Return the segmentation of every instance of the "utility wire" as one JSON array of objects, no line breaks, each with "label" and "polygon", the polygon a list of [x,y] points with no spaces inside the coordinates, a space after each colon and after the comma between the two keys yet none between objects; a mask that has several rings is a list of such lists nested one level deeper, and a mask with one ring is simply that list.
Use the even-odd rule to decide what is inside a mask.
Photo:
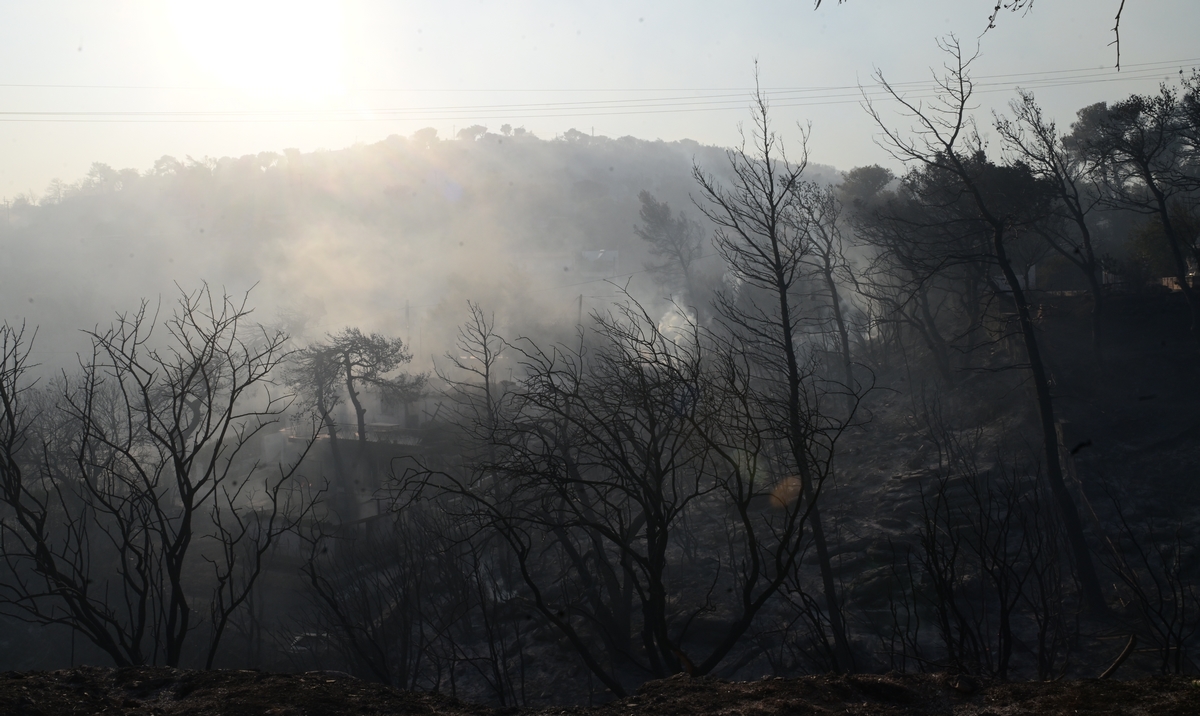
[{"label": "utility wire", "polygon": [[[349,92],[407,93],[412,92],[447,93],[503,92],[525,93],[638,92],[747,92],[750,88],[735,87],[696,87],[616,88],[608,87],[556,88],[513,87],[443,88],[400,87],[384,88],[360,87],[348,88]],[[242,92],[247,90],[214,85],[145,85],[89,84],[13,83],[0,83],[0,88],[133,90]],[[1013,78],[1067,73],[1090,72],[1115,72],[1114,68],[1103,67],[1097,68],[1081,68],[986,75],[978,75],[976,79]],[[1200,57],[1129,64],[1123,65],[1125,69],[1165,66],[1170,67],[1200,62]],[[833,89],[855,89],[857,85],[824,85],[800,87],[784,86],[762,88],[767,92],[786,91],[821,91]],[[893,84],[899,87],[914,82]]]},{"label": "utility wire", "polygon": [[[0,110],[0,122],[170,123],[285,122],[375,122],[395,120],[463,120],[499,117],[519,119],[725,111],[744,108],[749,90],[733,93],[693,89],[689,95],[670,97],[626,97],[614,99],[523,103],[367,108],[340,108],[295,110],[49,111]],[[1010,90],[1014,88],[1043,89],[1104,83],[1163,79],[1163,73],[1200,60],[1189,59],[1131,65],[1119,74],[1110,70],[1059,70],[979,76],[974,85],[977,92],[983,94]],[[769,89],[764,91],[772,105],[778,107],[825,106],[854,103],[887,95],[879,86],[837,86]],[[940,89],[933,79],[893,84],[911,99],[934,98]],[[582,93],[600,90],[577,90]],[[104,86],[71,86],[97,88]]]},{"label": "utility wire", "polygon": [[[383,108],[342,108],[297,110],[103,111],[0,111],[0,115],[95,116],[134,116],[139,115],[162,116],[228,116],[245,115],[264,116],[354,114],[372,113],[379,114],[437,111],[452,112],[475,112],[489,110],[523,110],[536,109],[548,111],[592,107],[603,109],[643,108],[731,104],[740,107],[746,103],[745,93],[638,99],[598,100],[545,103],[524,103]],[[864,92],[873,95],[888,95],[878,87],[855,87],[831,88],[832,93],[811,95],[806,91],[780,90],[766,91],[768,98],[774,102],[795,100],[834,99],[857,96]],[[1131,72],[1118,76],[1089,77],[1085,75],[1036,79],[1021,85],[1034,87],[1045,86],[1049,87],[1135,79],[1158,79],[1161,75],[1160,69],[1137,75]],[[937,86],[933,82],[911,83],[892,85],[898,89],[907,85],[918,91],[937,91]],[[975,87],[1010,87],[1014,84],[1008,81],[998,82],[976,81]]]}]

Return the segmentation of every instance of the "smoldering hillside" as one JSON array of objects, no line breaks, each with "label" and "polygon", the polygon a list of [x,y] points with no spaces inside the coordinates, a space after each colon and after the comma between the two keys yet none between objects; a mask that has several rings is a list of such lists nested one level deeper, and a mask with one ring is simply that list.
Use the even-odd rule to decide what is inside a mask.
[{"label": "smoldering hillside", "polygon": [[[728,168],[724,150],[687,141],[669,142],[589,136],[573,130],[553,140],[522,133],[496,134],[478,127],[453,140],[439,140],[433,130],[338,151],[263,153],[253,156],[196,159],[164,157],[143,171],[95,165],[85,178],[53,183],[42,196],[17,198],[0,224],[0,299],[5,319],[38,326],[37,355],[43,364],[66,366],[86,343],[76,331],[108,323],[116,312],[134,309],[142,298],[155,303],[203,281],[235,293],[252,288],[257,321],[282,325],[299,342],[350,325],[404,337],[413,349],[416,368],[427,369],[429,356],[446,351],[471,299],[497,312],[511,333],[536,333],[575,324],[581,295],[585,313],[614,295],[608,278],[653,302],[663,296],[643,272],[647,246],[635,234],[641,190],[701,221],[693,203],[692,163],[723,176]],[[808,172],[815,180],[838,181],[834,169],[814,166]],[[706,268],[718,274],[723,270],[709,257]]]},{"label": "smoldering hillside", "polygon": [[[903,177],[874,165],[839,174],[786,160],[764,96],[756,96],[745,146],[731,150],[570,134],[552,141],[472,130],[446,143],[428,133],[339,152],[160,163],[147,175],[95,167],[87,179],[13,206],[8,231],[12,303],[51,329],[39,355],[14,323],[0,330],[0,533],[7,570],[0,592],[12,664],[334,670],[412,690],[443,691],[507,707],[608,701],[667,677],[949,671],[952,690],[974,694],[981,681],[1194,672],[1200,621],[1194,474],[1200,304],[1196,299],[1200,74],[1159,95],[1083,107],[1065,137],[1026,93],[995,124],[1003,151],[966,129],[972,87],[961,47],[948,41],[943,93],[931,110],[891,98],[922,131],[895,130],[877,115],[892,154],[911,160]],[[147,294],[171,298],[94,335],[78,369],[39,383],[42,368],[70,353],[71,327],[99,322]],[[698,320],[667,320],[667,301],[686,296]],[[1170,140],[1149,146],[1130,139],[1165,126]],[[257,282],[250,314],[236,292]]]}]

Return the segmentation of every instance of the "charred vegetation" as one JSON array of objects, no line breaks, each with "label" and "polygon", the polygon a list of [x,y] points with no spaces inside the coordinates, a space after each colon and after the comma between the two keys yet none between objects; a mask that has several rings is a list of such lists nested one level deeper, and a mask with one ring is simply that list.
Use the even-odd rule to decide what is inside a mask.
[{"label": "charred vegetation", "polygon": [[[887,701],[971,698],[987,689],[1024,699],[1016,681],[1196,674],[1200,631],[1200,523],[1196,271],[1200,79],[1084,110],[1064,135],[1026,92],[994,124],[1003,146],[993,150],[972,115],[971,57],[950,37],[934,102],[914,102],[882,76],[869,109],[902,173],[862,166],[837,179],[806,161],[811,129],[776,130],[765,93],[756,92],[741,145],[724,152],[696,146],[690,173],[678,146],[651,152],[674,161],[675,180],[632,171],[646,186],[583,178],[556,194],[549,179],[523,198],[537,249],[516,242],[478,249],[494,276],[568,275],[551,300],[529,298],[546,287],[487,285],[470,301],[467,279],[415,322],[397,300],[395,329],[308,330],[305,317],[283,316],[293,333],[252,322],[249,300],[200,287],[161,311],[148,304],[90,332],[79,365],[46,375],[33,364],[33,329],[0,328],[0,611],[9,668],[111,665],[117,672],[72,671],[81,680],[156,679],[154,667],[301,671],[291,685],[309,690],[312,673],[343,673],[398,689],[437,692],[510,709],[613,701],[623,707],[675,688],[758,694],[776,682],[730,687],[719,680],[829,674],[787,687]],[[574,133],[556,143],[469,127],[453,146],[428,135],[385,143],[384,158],[473,155],[490,177],[503,158],[553,155],[595,169],[638,144]],[[434,208],[397,201],[379,222],[414,226],[466,219],[470,193],[396,186]],[[221,171],[181,165],[135,181],[203,184]],[[284,167],[254,167],[253,181],[275,181],[307,160],[293,155]],[[570,225],[571,201],[588,206],[590,232]],[[610,246],[587,243],[616,225],[629,236]],[[347,694],[395,694],[354,682]]]}]

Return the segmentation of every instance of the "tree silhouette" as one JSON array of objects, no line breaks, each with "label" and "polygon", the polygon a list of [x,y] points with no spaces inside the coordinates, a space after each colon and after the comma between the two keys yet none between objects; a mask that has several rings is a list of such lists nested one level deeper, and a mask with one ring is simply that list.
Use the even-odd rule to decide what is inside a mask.
[{"label": "tree silhouette", "polygon": [[935,102],[921,106],[907,100],[878,71],[877,79],[882,88],[916,126],[912,133],[901,133],[884,120],[877,106],[867,99],[867,108],[883,133],[887,147],[897,159],[920,166],[932,179],[930,187],[938,190],[927,199],[934,206],[951,206],[947,200],[953,196],[966,217],[987,227],[986,258],[1000,270],[1015,309],[1035,392],[1049,486],[1059,508],[1088,606],[1097,614],[1105,609],[1103,594],[1075,502],[1064,482],[1059,455],[1054,408],[1050,383],[1026,293],[1017,275],[1010,255],[1014,234],[1038,219],[1048,195],[1026,165],[996,166],[985,157],[981,140],[967,113],[974,87],[968,72],[974,57],[966,57],[954,36],[938,43],[949,57],[945,75],[939,78],[940,92]]},{"label": "tree silhouette", "polygon": [[[740,284],[737,290],[717,295],[716,310],[728,336],[728,349],[754,368],[753,388],[763,409],[771,413],[781,429],[764,439],[781,439],[793,477],[799,480],[800,501],[808,505],[813,541],[818,556],[828,618],[835,643],[834,668],[851,672],[855,667],[845,630],[818,501],[835,438],[845,423],[830,422],[821,405],[821,390],[803,353],[801,327],[804,317],[796,292],[805,279],[811,244],[807,223],[810,217],[799,206],[805,200],[803,174],[807,164],[806,133],[802,138],[800,159],[790,161],[779,137],[771,127],[767,100],[761,91],[754,96],[753,134],[728,154],[733,180],[728,186],[696,167],[693,172],[703,198],[700,209],[717,228],[714,245]],[[853,405],[853,386],[843,386],[837,391],[849,396]]]},{"label": "tree silhouette", "polygon": [[635,234],[649,245],[649,254],[660,259],[660,263],[648,263],[644,266],[652,275],[677,290],[682,290],[687,300],[691,300],[693,287],[692,265],[702,254],[702,232],[700,226],[681,211],[674,215],[666,202],[660,202],[647,191],[640,191],[639,196],[641,225],[635,227]]},{"label": "tree silhouette", "polygon": [[157,663],[178,667],[190,636],[199,628],[204,594],[193,576],[207,565],[213,572],[206,665],[211,668],[230,616],[245,603],[261,574],[266,553],[282,534],[307,517],[313,503],[289,485],[304,455],[259,482],[252,440],[277,422],[292,400],[274,389],[272,375],[287,356],[285,335],[250,325],[247,301],[212,295],[206,288],[180,296],[175,312],[161,326],[168,338],[155,348],[155,321],[144,303],[137,312],[121,315],[109,329],[91,332],[92,353],[81,362],[81,373],[60,383],[56,401],[35,411],[34,392],[28,381],[28,347],[20,329],[0,327],[0,497],[9,514],[0,523],[0,551],[12,577],[0,585],[0,605],[34,623],[64,625],[92,642],[119,666]]}]

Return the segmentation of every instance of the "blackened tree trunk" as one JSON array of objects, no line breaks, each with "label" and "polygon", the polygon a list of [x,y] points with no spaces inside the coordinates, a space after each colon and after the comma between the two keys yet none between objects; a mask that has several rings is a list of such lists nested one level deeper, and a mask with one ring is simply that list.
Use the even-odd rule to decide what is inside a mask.
[{"label": "blackened tree trunk", "polygon": [[1005,250],[1003,222],[996,222],[993,238],[993,249],[1013,297],[1036,394],[1044,456],[1047,467],[1047,479],[1061,515],[1082,588],[1084,598],[1090,610],[1097,613],[1106,610],[1103,594],[1075,501],[1066,487],[1059,455],[1055,415],[1049,381],[1027,299]]},{"label": "blackened tree trunk", "polygon": [[1036,405],[1047,470],[1047,480],[1059,508],[1086,604],[1092,612],[1105,610],[1103,594],[1074,500],[1066,487],[1058,453],[1053,402],[1048,376],[1026,296],[1009,258],[1006,243],[1010,228],[1017,224],[1033,224],[1045,210],[1037,208],[1040,189],[1025,166],[997,167],[985,157],[982,140],[974,133],[967,112],[973,88],[967,69],[974,58],[964,58],[956,39],[951,38],[941,44],[951,58],[946,76],[940,78],[941,93],[934,107],[918,106],[906,100],[878,73],[877,78],[884,91],[918,124],[917,138],[910,138],[889,127],[872,104],[867,106],[883,131],[887,144],[897,158],[923,166],[932,175],[931,187],[935,190],[940,182],[944,191],[935,198],[940,206],[954,207],[946,198],[960,195],[962,208],[956,211],[969,211],[990,233],[990,258],[1002,271],[1014,304],[1036,396]]},{"label": "blackened tree trunk", "polygon": [[827,415],[817,415],[809,394],[815,387],[798,354],[801,317],[796,294],[813,240],[806,229],[807,219],[800,203],[812,198],[805,195],[802,174],[807,162],[806,153],[799,163],[791,163],[770,125],[767,101],[761,93],[755,96],[753,144],[730,152],[729,160],[735,178],[728,188],[696,167],[694,174],[706,203],[698,207],[718,228],[713,244],[737,277],[765,297],[772,307],[739,304],[739,296],[718,297],[717,312],[731,339],[743,345],[749,361],[759,367],[761,398],[787,427],[783,439],[801,488],[799,499],[806,503],[821,576],[837,671],[849,672],[856,669],[845,626],[818,504],[820,489],[829,470],[817,471],[818,453],[824,453],[826,469],[832,458],[834,437],[853,416],[853,398],[849,415],[838,425]]}]

